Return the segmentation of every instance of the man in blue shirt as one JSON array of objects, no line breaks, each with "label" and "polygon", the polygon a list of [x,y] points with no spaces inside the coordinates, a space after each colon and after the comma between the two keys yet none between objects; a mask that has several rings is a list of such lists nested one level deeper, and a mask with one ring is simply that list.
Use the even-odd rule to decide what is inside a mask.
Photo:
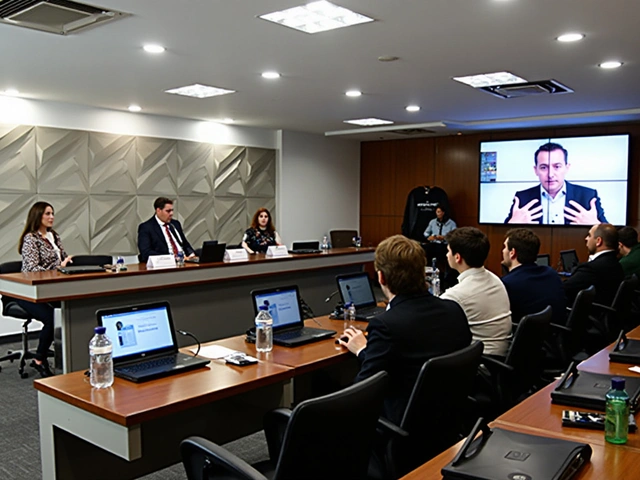
[{"label": "man in blue shirt", "polygon": [[565,324],[565,296],[561,280],[555,271],[547,266],[540,266],[535,263],[540,247],[540,240],[534,232],[525,228],[510,229],[506,234],[502,254],[503,258],[502,263],[510,271],[502,280],[508,293],[513,322],[518,323],[524,315],[540,312],[550,304],[553,310],[553,323]]}]

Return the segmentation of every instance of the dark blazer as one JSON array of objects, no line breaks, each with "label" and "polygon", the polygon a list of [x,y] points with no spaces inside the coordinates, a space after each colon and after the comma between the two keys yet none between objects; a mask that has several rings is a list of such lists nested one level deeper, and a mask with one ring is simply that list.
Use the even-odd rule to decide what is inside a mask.
[{"label": "dark blazer", "polygon": [[572,274],[563,284],[568,304],[572,305],[579,291],[587,288],[591,285],[595,286],[596,292],[594,302],[604,305],[610,306],[621,282],[623,281],[624,275],[622,267],[617,259],[617,255],[615,251],[609,251],[599,256],[595,259],[589,262],[579,264],[574,270]]},{"label": "dark blazer", "polygon": [[439,299],[428,293],[409,296],[399,295],[392,300],[390,309],[370,321],[367,329],[368,335],[367,345],[358,356],[361,366],[355,380],[357,382],[384,370],[389,373],[391,384],[384,405],[384,416],[399,425],[409,397],[422,365],[432,357],[454,352],[469,345],[472,338],[467,319],[461,307],[453,301]]},{"label": "dark blazer", "polygon": [[553,312],[553,323],[565,324],[565,309],[566,302],[561,280],[556,271],[547,266],[541,266],[533,264],[523,264],[510,271],[502,280],[508,293],[513,322],[518,323],[524,315],[532,314],[542,311],[546,306],[551,305]]},{"label": "dark blazer", "polygon": [[[565,182],[567,191],[565,201],[565,206],[573,208],[569,201],[575,201],[588,210],[590,207],[590,202],[594,197],[597,199],[596,206],[598,217],[598,221],[602,223],[608,223],[605,216],[600,200],[595,189],[573,184],[569,182]],[[534,187],[521,191],[516,192],[516,196],[519,200],[520,208],[535,199],[541,202],[540,188],[539,184]],[[515,199],[510,209],[509,214],[504,223],[508,223],[512,216]],[[569,220],[565,218],[564,224],[570,224]],[[541,216],[537,223],[542,223],[543,219]]]},{"label": "dark blazer", "polygon": [[[154,215],[152,218],[138,225],[138,234],[137,238],[139,254],[138,257],[140,262],[147,262],[149,256],[154,255],[164,255],[169,254],[169,249],[161,228]],[[176,220],[171,220],[170,225],[173,229],[174,236],[178,237],[178,243],[182,248],[186,256],[190,255],[195,252],[187,240],[180,223]]]}]

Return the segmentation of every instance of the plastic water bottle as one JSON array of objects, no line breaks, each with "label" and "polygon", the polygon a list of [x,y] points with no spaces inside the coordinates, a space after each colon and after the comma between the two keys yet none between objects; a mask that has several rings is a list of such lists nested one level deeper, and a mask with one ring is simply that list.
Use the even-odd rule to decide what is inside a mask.
[{"label": "plastic water bottle", "polygon": [[630,411],[629,400],[629,396],[625,390],[625,378],[615,377],[611,381],[612,385],[610,390],[606,393],[605,428],[605,441],[615,444],[623,444],[627,442],[628,436],[628,424]]},{"label": "plastic water bottle", "polygon": [[435,296],[439,297],[441,293],[440,278],[440,273],[437,267],[437,258],[434,257],[432,260],[432,265],[431,288],[431,293]]},{"label": "plastic water bottle", "polygon": [[268,352],[272,350],[273,346],[273,320],[268,311],[269,306],[267,304],[259,306],[259,311],[255,319],[256,333],[256,350],[259,352]]},{"label": "plastic water bottle", "polygon": [[117,271],[119,272],[125,270],[125,262],[123,257],[118,255],[116,263]]},{"label": "plastic water bottle", "polygon": [[176,259],[176,263],[177,267],[184,267],[185,263],[185,256],[183,251],[179,251],[177,254]]},{"label": "plastic water bottle", "polygon": [[326,250],[329,248],[328,237],[325,235],[324,234],[321,245],[321,250]]},{"label": "plastic water bottle", "polygon": [[90,382],[93,387],[98,388],[106,388],[112,386],[114,379],[112,354],[113,346],[111,340],[105,335],[106,327],[95,327],[94,331],[95,333],[89,344],[90,368]]},{"label": "plastic water bottle", "polygon": [[350,322],[354,322],[356,319],[356,308],[354,303],[350,303],[347,310],[348,312],[348,319]]}]

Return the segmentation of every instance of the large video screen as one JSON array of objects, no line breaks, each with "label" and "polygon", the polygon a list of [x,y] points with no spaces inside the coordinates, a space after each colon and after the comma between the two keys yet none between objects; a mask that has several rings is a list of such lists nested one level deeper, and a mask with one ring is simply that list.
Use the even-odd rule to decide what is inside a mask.
[{"label": "large video screen", "polygon": [[480,179],[479,224],[499,224],[592,225],[597,223],[626,224],[627,209],[629,134],[585,137],[550,138],[504,141],[480,142]]}]

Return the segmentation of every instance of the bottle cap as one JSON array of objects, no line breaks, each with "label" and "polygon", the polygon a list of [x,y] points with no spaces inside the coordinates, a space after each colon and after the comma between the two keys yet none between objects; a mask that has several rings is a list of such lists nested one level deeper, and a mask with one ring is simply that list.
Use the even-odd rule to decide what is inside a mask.
[{"label": "bottle cap", "polygon": [[106,330],[107,329],[103,326],[99,326],[94,328],[94,333],[97,334],[101,335],[105,334]]},{"label": "bottle cap", "polygon": [[624,390],[625,388],[625,378],[619,377],[613,377],[611,381],[612,389],[617,390]]},{"label": "bottle cap", "polygon": [[260,305],[259,308],[260,311],[268,311],[268,305]]},{"label": "bottle cap", "polygon": [[344,304],[344,308],[350,308],[352,306],[352,302],[348,302]]}]

